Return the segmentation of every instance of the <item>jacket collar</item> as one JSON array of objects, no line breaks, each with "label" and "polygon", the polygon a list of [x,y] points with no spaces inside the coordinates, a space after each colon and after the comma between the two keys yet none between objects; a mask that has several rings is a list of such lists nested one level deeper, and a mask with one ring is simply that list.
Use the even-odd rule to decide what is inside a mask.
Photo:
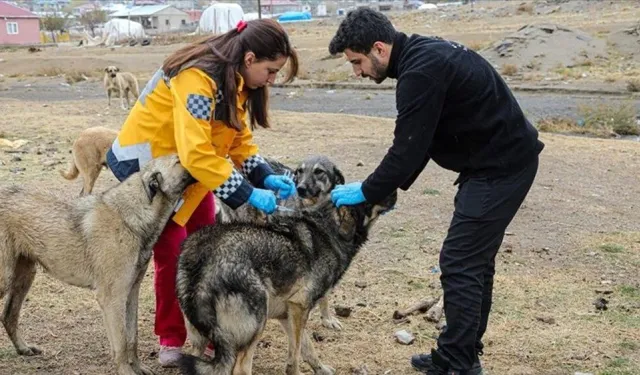
[{"label": "jacket collar", "polygon": [[404,49],[408,36],[401,32],[397,32],[393,42],[391,53],[387,70],[387,75],[389,78],[398,79],[398,68],[400,57]]}]

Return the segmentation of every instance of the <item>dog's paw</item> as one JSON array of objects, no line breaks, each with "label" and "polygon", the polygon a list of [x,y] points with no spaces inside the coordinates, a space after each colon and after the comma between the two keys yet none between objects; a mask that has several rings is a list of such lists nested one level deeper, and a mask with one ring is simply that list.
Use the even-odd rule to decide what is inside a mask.
[{"label": "dog's paw", "polygon": [[38,355],[42,354],[42,351],[36,347],[32,346],[31,347],[21,348],[23,349],[18,349],[17,352],[20,355],[27,356],[31,356]]},{"label": "dog's paw", "polygon": [[331,316],[327,317],[321,317],[322,325],[325,327],[329,329],[338,330],[338,331],[342,330],[342,325],[340,321],[334,316]]},{"label": "dog's paw", "polygon": [[320,368],[315,371],[314,370],[314,375],[334,375],[336,371],[335,369],[326,365],[322,365]]}]

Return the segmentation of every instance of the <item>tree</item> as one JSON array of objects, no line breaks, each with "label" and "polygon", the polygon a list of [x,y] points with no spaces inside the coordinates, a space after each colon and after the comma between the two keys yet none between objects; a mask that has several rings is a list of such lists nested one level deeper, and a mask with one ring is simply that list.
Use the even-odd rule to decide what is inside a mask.
[{"label": "tree", "polygon": [[66,28],[67,20],[66,18],[58,16],[54,14],[52,15],[48,15],[40,19],[41,24],[41,28],[47,31],[50,31],[52,35],[52,39],[55,44],[56,39],[55,36],[55,31],[62,31]]},{"label": "tree", "polygon": [[105,23],[107,19],[107,15],[106,11],[96,8],[96,9],[86,12],[82,14],[79,20],[82,25],[86,27],[91,31],[92,37],[95,37],[95,28],[100,24]]}]

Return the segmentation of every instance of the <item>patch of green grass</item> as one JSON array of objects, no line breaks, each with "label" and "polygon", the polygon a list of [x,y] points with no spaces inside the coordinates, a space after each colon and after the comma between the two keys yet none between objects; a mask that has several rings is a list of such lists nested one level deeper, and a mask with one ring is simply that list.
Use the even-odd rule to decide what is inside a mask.
[{"label": "patch of green grass", "polygon": [[423,194],[428,195],[432,195],[436,196],[441,194],[440,193],[438,190],[429,188],[426,188],[423,192]]},{"label": "patch of green grass", "polygon": [[5,360],[11,358],[18,356],[17,355],[13,347],[14,346],[10,346],[12,347],[0,348],[0,360]]},{"label": "patch of green grass", "polygon": [[625,249],[624,246],[617,244],[603,244],[599,246],[600,250],[601,250],[608,253],[619,253],[624,252]]},{"label": "patch of green grass", "polygon": [[635,351],[639,349],[640,349],[640,345],[636,342],[624,339],[626,340],[624,340],[617,345],[621,348],[621,349],[631,351]]},{"label": "patch of green grass", "polygon": [[624,285],[620,287],[620,291],[621,295],[631,298],[640,298],[640,290],[637,288],[633,286],[628,285]]},{"label": "patch of green grass", "polygon": [[637,374],[640,370],[637,365],[627,358],[621,357],[617,357],[607,362],[604,369],[597,374],[600,375],[632,375]]}]

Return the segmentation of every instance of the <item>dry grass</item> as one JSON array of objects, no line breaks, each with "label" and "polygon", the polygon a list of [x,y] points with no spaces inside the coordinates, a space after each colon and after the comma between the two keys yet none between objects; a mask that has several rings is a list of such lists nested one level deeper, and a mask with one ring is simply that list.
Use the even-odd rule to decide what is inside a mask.
[{"label": "dry grass", "polygon": [[502,75],[508,76],[512,76],[518,73],[518,68],[516,65],[512,64],[503,64],[501,71]]},{"label": "dry grass", "polygon": [[530,3],[521,3],[516,10],[517,14],[526,14],[533,15],[535,7],[534,4]]},{"label": "dry grass", "polygon": [[492,44],[492,41],[483,40],[485,41],[478,40],[474,40],[464,44],[467,46],[467,47],[477,52],[483,50],[488,47]]},{"label": "dry grass", "polygon": [[345,81],[349,79],[351,75],[349,72],[337,70],[333,70],[323,75],[324,80],[328,82],[338,82]]},{"label": "dry grass", "polygon": [[578,108],[578,115],[584,119],[584,127],[598,131],[614,133],[620,135],[640,135],[640,126],[636,123],[637,112],[633,101],[626,101],[618,105],[614,104],[608,104],[602,103],[597,105],[589,104],[581,104]]},{"label": "dry grass", "polygon": [[586,135],[605,138],[611,137],[613,133],[609,130],[604,128],[599,128],[580,126],[575,120],[567,118],[559,118],[555,117],[553,118],[549,118],[538,121],[537,126],[538,130],[542,132],[565,134],[573,134]]},{"label": "dry grass", "polygon": [[636,78],[635,78],[627,81],[627,90],[630,92],[640,92],[640,79]]},{"label": "dry grass", "polygon": [[52,77],[56,77],[64,74],[65,70],[59,67],[51,66],[45,66],[38,70],[38,71],[35,76]]},{"label": "dry grass", "polygon": [[66,69],[59,67],[53,67],[49,66],[41,68],[37,73],[36,76],[49,77],[54,77],[63,76],[68,84],[73,84],[82,81],[88,80],[92,78],[101,77],[104,71],[93,70],[95,71],[88,70]]},{"label": "dry grass", "polygon": [[596,105],[590,104],[579,104],[578,113],[582,120],[579,122],[575,120],[567,118],[549,118],[540,120],[537,124],[538,129],[543,132],[588,135],[599,137],[610,137],[613,135],[640,135],[640,126],[637,124],[635,107],[633,102],[629,101],[618,105],[601,103]]},{"label": "dry grass", "polygon": [[186,44],[202,40],[209,37],[209,35],[202,34],[200,35],[194,35],[179,33],[169,33],[165,34],[161,34],[153,39],[153,45],[167,45],[182,44]]}]

